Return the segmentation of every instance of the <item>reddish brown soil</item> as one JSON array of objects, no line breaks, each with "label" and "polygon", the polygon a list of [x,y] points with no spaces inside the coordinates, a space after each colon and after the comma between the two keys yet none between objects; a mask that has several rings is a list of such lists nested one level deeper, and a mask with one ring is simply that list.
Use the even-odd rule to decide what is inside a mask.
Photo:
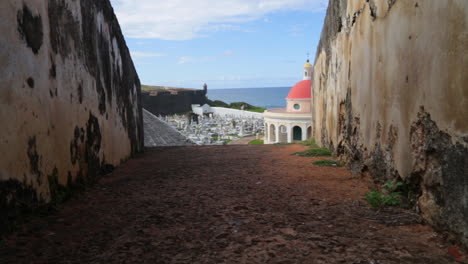
[{"label": "reddish brown soil", "polygon": [[354,177],[344,168],[317,167],[310,163],[316,158],[297,157],[289,154],[306,148],[298,145],[276,146],[246,146],[160,148],[151,150],[121,167],[84,193],[66,203],[53,215],[37,219],[24,226],[22,230],[8,237],[0,249],[0,263],[425,263],[454,263],[449,253],[454,247],[443,243],[439,236],[427,226],[418,224],[419,216],[400,210],[382,210],[378,212],[368,208],[362,199],[367,190],[367,182]]}]

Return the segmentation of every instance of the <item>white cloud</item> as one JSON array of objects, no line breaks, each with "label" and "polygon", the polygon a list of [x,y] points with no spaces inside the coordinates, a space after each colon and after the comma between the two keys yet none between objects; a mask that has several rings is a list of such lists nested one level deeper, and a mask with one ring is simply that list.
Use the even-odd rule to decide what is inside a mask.
[{"label": "white cloud", "polygon": [[213,57],[200,57],[182,56],[184,57],[180,57],[178,61],[178,64],[198,63],[202,63],[213,62],[217,60]]},{"label": "white cloud", "polygon": [[165,54],[157,53],[151,53],[135,51],[130,51],[132,58],[142,58],[155,57],[159,57],[166,56]]},{"label": "white cloud", "polygon": [[239,23],[261,19],[266,15],[277,12],[295,10],[318,11],[324,10],[328,4],[328,0],[156,0],[111,0],[120,23],[126,36],[130,38],[154,38],[168,40],[186,40],[203,36],[203,32],[207,31],[226,30],[241,30]]},{"label": "white cloud", "polygon": [[304,36],[304,32],[306,28],[306,24],[297,24],[293,26],[289,29],[290,36],[295,37],[300,37]]},{"label": "white cloud", "polygon": [[235,52],[231,50],[225,50],[223,53],[224,56],[234,56],[235,54]]}]

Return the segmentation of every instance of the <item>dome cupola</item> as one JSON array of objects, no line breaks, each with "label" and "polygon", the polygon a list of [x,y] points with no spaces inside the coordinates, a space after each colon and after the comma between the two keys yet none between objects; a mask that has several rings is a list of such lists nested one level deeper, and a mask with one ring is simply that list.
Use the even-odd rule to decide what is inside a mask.
[{"label": "dome cupola", "polygon": [[311,97],[311,86],[312,84],[311,80],[303,80],[299,82],[290,90],[290,91],[286,99],[310,99]]},{"label": "dome cupola", "polygon": [[309,59],[307,59],[307,61],[304,65],[304,75],[303,80],[311,80],[312,78],[313,69],[313,65],[309,62]]}]

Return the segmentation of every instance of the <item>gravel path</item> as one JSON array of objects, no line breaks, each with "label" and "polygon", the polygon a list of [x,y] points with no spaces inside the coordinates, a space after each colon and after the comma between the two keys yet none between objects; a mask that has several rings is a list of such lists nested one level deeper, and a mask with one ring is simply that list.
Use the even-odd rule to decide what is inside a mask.
[{"label": "gravel path", "polygon": [[300,145],[270,146],[173,147],[151,149],[102,179],[85,193],[76,197],[65,204],[53,215],[34,219],[18,232],[8,237],[0,246],[0,263],[318,263],[454,263],[449,253],[455,248],[446,244],[440,235],[427,226],[421,225],[419,217],[410,212],[394,209],[377,212],[367,207],[362,198],[368,190],[366,181],[354,177],[344,168],[317,167],[310,163],[316,158],[302,158],[289,154],[306,148]]}]

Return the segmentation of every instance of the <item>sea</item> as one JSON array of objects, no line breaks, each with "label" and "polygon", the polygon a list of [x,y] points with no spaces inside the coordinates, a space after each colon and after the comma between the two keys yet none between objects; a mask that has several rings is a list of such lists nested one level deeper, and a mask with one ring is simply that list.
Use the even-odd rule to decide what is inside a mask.
[{"label": "sea", "polygon": [[219,100],[223,101],[227,103],[238,102],[245,102],[254,106],[261,107],[269,109],[276,108],[281,108],[286,106],[286,101],[285,99],[291,87],[274,87],[270,88],[242,88],[220,89],[208,89],[207,97],[211,100]]}]

